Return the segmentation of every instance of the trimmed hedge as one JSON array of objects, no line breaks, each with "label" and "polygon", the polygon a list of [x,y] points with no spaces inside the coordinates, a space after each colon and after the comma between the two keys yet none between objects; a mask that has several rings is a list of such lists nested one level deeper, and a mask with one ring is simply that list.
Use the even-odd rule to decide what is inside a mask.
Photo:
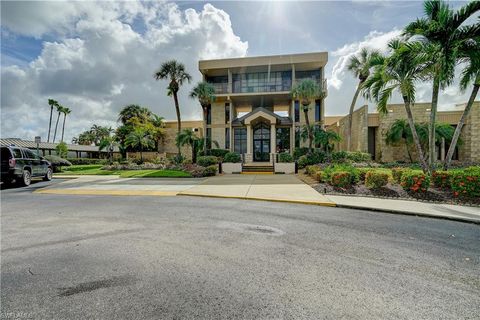
[{"label": "trimmed hedge", "polygon": [[471,168],[467,168],[461,172],[454,172],[451,177],[451,188],[453,191],[455,197],[480,197],[480,170],[478,169],[468,170]]},{"label": "trimmed hedge", "polygon": [[206,177],[211,176],[215,176],[217,171],[217,167],[216,165],[212,165],[204,168],[203,172],[203,176]]},{"label": "trimmed hedge", "polygon": [[389,177],[388,173],[373,171],[374,170],[366,172],[365,177],[365,186],[369,189],[377,189],[387,185]]},{"label": "trimmed hedge", "polygon": [[66,160],[70,162],[73,165],[87,165],[92,164],[101,165],[105,165],[109,162],[108,161],[107,159],[101,159],[83,158],[66,158]]},{"label": "trimmed hedge", "polygon": [[400,184],[401,182],[402,177],[404,173],[408,172],[411,169],[399,167],[396,167],[391,169],[393,179],[395,182]]},{"label": "trimmed hedge", "polygon": [[438,188],[445,189],[450,188],[451,184],[451,180],[452,172],[446,171],[434,171],[432,174],[432,182],[434,186]]},{"label": "trimmed hedge", "polygon": [[218,163],[218,158],[214,156],[201,156],[197,158],[197,164],[201,166],[206,167],[210,166],[215,165]]},{"label": "trimmed hedge", "polygon": [[311,154],[302,155],[297,161],[299,169],[305,168],[307,165],[311,165],[325,162],[326,158],[326,154],[320,151],[316,151]]},{"label": "trimmed hedge", "polygon": [[416,171],[408,171],[403,174],[401,180],[401,185],[404,190],[411,192],[418,193],[422,193],[426,192],[430,184],[430,177],[421,172]]},{"label": "trimmed hedge", "polygon": [[309,149],[305,147],[301,147],[303,148],[295,148],[293,154],[294,159],[297,160],[302,156],[307,154],[309,151]]},{"label": "trimmed hedge", "polygon": [[371,155],[370,153],[366,153],[357,151],[355,152],[347,152],[347,159],[348,159],[354,162],[367,162],[371,161]]},{"label": "trimmed hedge", "polygon": [[351,187],[352,186],[352,182],[356,178],[354,178],[352,173],[347,171],[337,171],[332,173],[329,183],[334,187],[343,188]]},{"label": "trimmed hedge", "polygon": [[287,152],[283,152],[278,155],[278,158],[279,162],[284,163],[290,163],[294,162],[294,160],[291,154]]},{"label": "trimmed hedge", "polygon": [[241,161],[241,157],[238,153],[234,152],[230,152],[226,153],[223,159],[223,162],[228,163],[240,163]]}]

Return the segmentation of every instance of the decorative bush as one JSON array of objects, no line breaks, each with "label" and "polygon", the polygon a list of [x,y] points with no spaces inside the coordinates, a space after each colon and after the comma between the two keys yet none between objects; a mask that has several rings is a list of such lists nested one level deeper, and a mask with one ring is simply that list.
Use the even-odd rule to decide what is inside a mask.
[{"label": "decorative bush", "polygon": [[346,152],[346,159],[350,160],[354,162],[366,162],[371,161],[371,155],[370,153],[366,153],[360,152],[356,151],[358,152]]},{"label": "decorative bush", "polygon": [[333,162],[340,163],[345,162],[347,159],[348,155],[346,151],[335,151],[331,153],[331,157]]},{"label": "decorative bush", "polygon": [[302,156],[307,154],[309,151],[309,149],[304,147],[300,148],[295,148],[293,154],[294,159],[297,160]]},{"label": "decorative bush", "polygon": [[213,165],[216,165],[218,162],[218,158],[214,156],[201,156],[197,158],[197,164],[201,166],[206,167]]},{"label": "decorative bush", "polygon": [[217,167],[216,165],[212,165],[205,167],[203,171],[203,176],[206,177],[210,176],[214,176],[216,175]]},{"label": "decorative bush", "polygon": [[108,160],[106,159],[100,159],[82,158],[67,158],[65,159],[71,163],[71,165],[81,165],[96,164],[103,165],[107,164]]},{"label": "decorative bush", "polygon": [[376,189],[380,188],[384,186],[388,183],[389,176],[387,173],[374,171],[370,171],[366,172],[365,177],[365,186],[370,189]]},{"label": "decorative bush", "polygon": [[409,171],[409,169],[400,167],[396,167],[391,169],[393,180],[397,183],[401,183],[401,181],[402,177],[405,172]]},{"label": "decorative bush", "polygon": [[334,173],[339,172],[348,172],[351,180],[350,179],[350,184],[353,184],[352,185],[357,183],[359,179],[359,170],[348,164],[336,164],[323,168],[322,173],[322,179],[327,182],[330,182]]},{"label": "decorative bush", "polygon": [[304,168],[308,165],[311,165],[325,162],[326,157],[324,153],[320,151],[316,151],[310,154],[303,155],[297,160],[299,169],[300,168]]},{"label": "decorative bush", "polygon": [[325,178],[323,172],[320,170],[317,171],[311,176],[315,179],[320,182],[324,182],[325,180]]},{"label": "decorative bush", "polygon": [[223,159],[223,162],[230,163],[237,163],[241,162],[241,157],[238,153],[234,152],[230,152],[226,153]]},{"label": "decorative bush", "polygon": [[299,157],[297,161],[298,165],[298,168],[304,168],[308,165],[310,165],[312,164],[310,160],[308,159],[307,155],[303,155]]},{"label": "decorative bush", "polygon": [[61,167],[66,166],[71,166],[72,164],[71,162],[67,160],[57,156],[53,155],[47,155],[43,157],[52,164],[52,168],[54,172],[59,172],[61,171]]},{"label": "decorative bush", "polygon": [[435,187],[445,189],[450,187],[451,183],[451,172],[447,171],[434,171],[432,174],[432,182]]},{"label": "decorative bush", "polygon": [[321,170],[321,167],[317,165],[309,165],[308,167],[307,165],[305,172],[307,173],[305,174],[311,175],[316,174],[314,173],[318,171]]},{"label": "decorative bush", "polygon": [[[207,150],[207,156],[213,156],[222,159],[224,158],[226,154],[230,153],[231,152],[227,149],[211,149]],[[224,162],[226,162],[225,160]],[[202,155],[203,157],[203,154]]]},{"label": "decorative bush", "polygon": [[190,159],[185,159],[182,161],[182,165],[194,164],[193,163],[191,159]]},{"label": "decorative bush", "polygon": [[354,177],[353,177],[351,172],[345,171],[338,171],[332,173],[329,183],[334,187],[343,188],[351,187],[352,185],[352,180],[354,180]]},{"label": "decorative bush", "polygon": [[283,152],[278,155],[278,158],[279,162],[284,163],[290,163],[294,161],[294,160],[291,154],[287,152]]},{"label": "decorative bush", "polygon": [[183,163],[183,162],[186,158],[181,154],[176,154],[175,156],[171,158],[173,163],[175,164],[179,164],[179,165]]},{"label": "decorative bush", "polygon": [[372,170],[372,168],[359,168],[357,169],[358,173],[358,177],[360,182],[365,182],[365,179],[366,173]]},{"label": "decorative bush", "polygon": [[195,164],[187,164],[182,167],[182,170],[191,174],[193,178],[194,177],[196,178],[200,177],[204,177],[203,176],[205,169],[204,167],[199,166]]},{"label": "decorative bush", "polygon": [[455,197],[480,197],[480,170],[476,169],[470,170],[466,169],[462,172],[456,172],[452,174],[451,179],[451,188],[453,191]]},{"label": "decorative bush", "polygon": [[401,185],[404,190],[411,192],[418,193],[422,193],[426,192],[430,184],[430,177],[426,175],[421,172],[415,171],[407,171],[402,174],[401,181]]},{"label": "decorative bush", "polygon": [[[147,162],[140,164],[134,163],[136,162],[125,163],[121,164],[117,162],[115,162],[111,165],[107,165],[102,167],[102,170],[162,170],[167,168],[168,167],[164,164],[156,164]],[[172,169],[176,170],[181,168],[176,167],[172,168]]]}]

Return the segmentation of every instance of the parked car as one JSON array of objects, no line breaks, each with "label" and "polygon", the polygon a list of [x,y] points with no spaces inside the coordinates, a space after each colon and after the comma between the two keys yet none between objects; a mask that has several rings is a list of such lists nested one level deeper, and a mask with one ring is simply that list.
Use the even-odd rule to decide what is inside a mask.
[{"label": "parked car", "polygon": [[1,181],[5,183],[11,183],[14,181],[20,185],[25,186],[30,185],[32,178],[41,177],[46,181],[50,181],[52,178],[53,169],[51,163],[31,150],[26,148],[22,148],[14,146],[1,146]]}]

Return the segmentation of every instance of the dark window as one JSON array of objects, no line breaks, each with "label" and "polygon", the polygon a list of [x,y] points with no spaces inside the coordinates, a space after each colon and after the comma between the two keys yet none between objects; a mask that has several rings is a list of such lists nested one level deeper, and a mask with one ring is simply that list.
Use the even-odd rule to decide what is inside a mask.
[{"label": "dark window", "polygon": [[31,150],[25,149],[23,150],[25,157],[25,158],[32,159],[36,159],[38,156],[35,155]]},{"label": "dark window", "polygon": [[321,121],[321,100],[315,100],[315,121],[317,122]]},{"label": "dark window", "polygon": [[230,121],[230,103],[226,102],[228,103],[225,103],[225,124],[228,124]]},{"label": "dark window", "polygon": [[11,150],[13,154],[14,158],[18,159],[23,158],[22,154],[20,149],[14,148],[11,149]]},{"label": "dark window", "polygon": [[296,126],[295,129],[295,148],[299,148],[300,146],[300,142],[301,138],[300,133],[300,127]]},{"label": "dark window", "polygon": [[212,84],[215,89],[215,93],[228,93],[228,76],[209,76],[211,77],[207,77],[206,80],[208,83]]},{"label": "dark window", "polygon": [[317,70],[301,71],[296,71],[296,81],[301,81],[307,79],[311,79],[315,81],[319,82],[321,78],[321,73],[320,69],[315,69]]},{"label": "dark window", "polygon": [[207,124],[211,124],[211,105],[210,105],[208,106],[207,107]]},{"label": "dark window", "polygon": [[211,149],[212,142],[211,135],[211,128],[207,128],[206,131],[207,149]]},{"label": "dark window", "polygon": [[276,131],[276,153],[287,152],[291,151],[290,150],[290,128],[277,128]]},{"label": "dark window", "polygon": [[1,158],[4,162],[5,161],[11,158],[11,153],[9,149],[5,147],[2,147],[1,150]]},{"label": "dark window", "polygon": [[299,101],[295,101],[294,104],[294,120],[295,122],[299,122],[300,120],[300,105]]},{"label": "dark window", "polygon": [[230,128],[225,128],[225,149],[230,149]]},{"label": "dark window", "polygon": [[243,154],[247,152],[247,133],[246,128],[238,128],[234,129],[234,151],[240,154]]},{"label": "dark window", "polygon": [[290,91],[292,82],[291,71],[279,71],[277,72],[266,72],[250,73],[234,74],[232,78],[233,82],[233,93],[258,92],[269,92]]}]

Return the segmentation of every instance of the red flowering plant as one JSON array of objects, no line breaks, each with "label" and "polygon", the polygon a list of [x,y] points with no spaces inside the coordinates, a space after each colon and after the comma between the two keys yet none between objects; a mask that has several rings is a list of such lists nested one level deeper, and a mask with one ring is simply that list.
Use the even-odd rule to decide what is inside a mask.
[{"label": "red flowering plant", "polygon": [[330,183],[332,186],[340,188],[344,188],[351,187],[352,185],[352,180],[354,180],[352,176],[352,173],[347,171],[336,171],[338,172],[334,172],[331,174]]},{"label": "red flowering plant", "polygon": [[452,175],[451,180],[451,188],[455,197],[480,197],[480,171],[470,170],[467,169],[462,172],[457,172]]},{"label": "red flowering plant", "polygon": [[421,172],[417,171],[409,171],[403,173],[401,180],[401,185],[403,189],[409,192],[416,193],[425,193],[430,185],[430,177]]},{"label": "red flowering plant", "polygon": [[443,189],[449,188],[451,184],[451,179],[452,173],[447,171],[434,171],[432,174],[432,182],[435,187]]}]

